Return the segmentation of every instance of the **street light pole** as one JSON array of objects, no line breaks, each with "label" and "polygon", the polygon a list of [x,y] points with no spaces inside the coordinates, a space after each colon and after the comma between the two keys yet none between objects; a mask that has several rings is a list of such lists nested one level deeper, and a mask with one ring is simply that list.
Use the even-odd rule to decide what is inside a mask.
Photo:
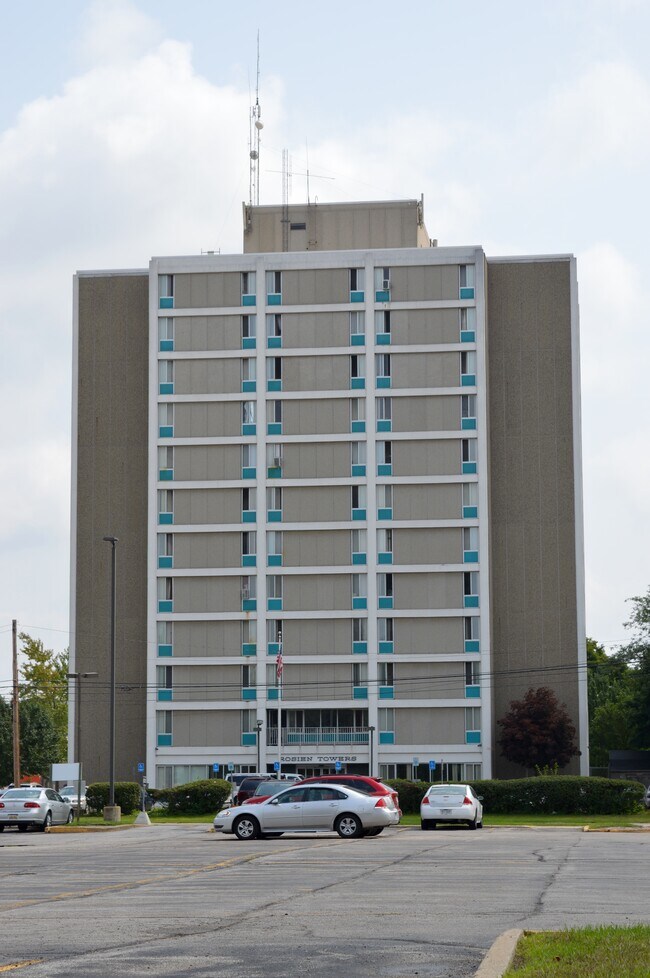
[{"label": "street light pole", "polygon": [[77,824],[79,824],[80,818],[81,804],[80,800],[82,779],[81,744],[81,679],[98,677],[98,672],[73,672],[67,674],[67,678],[76,680],[75,725],[76,729],[75,740],[75,752],[77,756],[78,771],[77,790]]},{"label": "street light pole", "polygon": [[113,536],[104,536],[102,541],[110,543],[112,548],[111,559],[111,618],[110,641],[111,668],[110,691],[110,734],[109,757],[109,798],[108,807],[113,810],[110,814],[110,821],[119,820],[119,813],[115,814],[115,669],[116,610],[116,545],[119,539]]},{"label": "street light pole", "polygon": [[257,736],[256,740],[257,746],[257,770],[259,774],[261,771],[261,745],[260,743],[261,731],[263,724],[263,720],[257,720],[256,726],[257,730]]},{"label": "street light pole", "polygon": [[369,745],[370,749],[369,754],[369,776],[373,778],[373,757],[374,737],[375,727],[371,725],[368,727],[369,733]]}]

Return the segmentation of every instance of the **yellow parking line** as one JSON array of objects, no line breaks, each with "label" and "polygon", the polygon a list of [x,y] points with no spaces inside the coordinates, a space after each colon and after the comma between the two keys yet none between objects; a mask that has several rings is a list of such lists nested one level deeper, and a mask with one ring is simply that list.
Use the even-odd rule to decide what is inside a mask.
[{"label": "yellow parking line", "polygon": [[40,963],[45,959],[33,959],[9,964],[0,966],[0,972],[7,972],[13,970],[19,969],[27,966],[36,964]]}]

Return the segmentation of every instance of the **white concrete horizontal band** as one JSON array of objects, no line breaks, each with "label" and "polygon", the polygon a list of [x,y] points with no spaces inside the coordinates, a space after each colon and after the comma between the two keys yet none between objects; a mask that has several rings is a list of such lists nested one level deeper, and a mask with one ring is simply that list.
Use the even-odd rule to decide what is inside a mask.
[{"label": "white concrete horizontal band", "polygon": [[[369,565],[286,565],[261,567],[245,566],[194,568],[157,568],[158,578],[190,578],[235,577],[260,575],[290,577],[295,576],[346,575],[367,575]],[[424,564],[418,565],[376,564],[371,566],[379,573],[415,574],[420,573],[457,573],[467,570],[469,565],[473,570],[479,567],[478,563],[469,564],[465,563],[447,564]]]}]

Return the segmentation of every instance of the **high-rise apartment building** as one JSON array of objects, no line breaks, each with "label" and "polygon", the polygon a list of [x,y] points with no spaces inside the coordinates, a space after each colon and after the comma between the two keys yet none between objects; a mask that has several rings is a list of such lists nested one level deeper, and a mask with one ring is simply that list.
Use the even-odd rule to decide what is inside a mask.
[{"label": "high-rise apartment building", "polygon": [[430,759],[444,766],[445,777],[462,780],[515,773],[496,749],[497,721],[529,686],[553,687],[575,720],[582,753],[574,768],[587,772],[577,282],[573,257],[487,258],[480,247],[436,247],[425,231],[420,202],[245,208],[244,254],[152,259],[149,270],[76,275],[72,586],[73,668],[101,674],[83,698],[84,766],[90,778],[107,777],[110,551],[102,536],[118,536],[117,777],[132,780],[141,761],[157,787],[214,775],[214,765],[315,774],[340,769],[395,777],[428,776]]}]

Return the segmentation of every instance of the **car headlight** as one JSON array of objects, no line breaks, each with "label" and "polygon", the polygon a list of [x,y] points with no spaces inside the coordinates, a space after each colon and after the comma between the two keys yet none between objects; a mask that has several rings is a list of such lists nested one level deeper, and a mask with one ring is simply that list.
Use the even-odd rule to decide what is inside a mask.
[{"label": "car headlight", "polygon": [[230,816],[232,810],[228,809],[224,809],[217,814],[216,818],[226,817]]}]

